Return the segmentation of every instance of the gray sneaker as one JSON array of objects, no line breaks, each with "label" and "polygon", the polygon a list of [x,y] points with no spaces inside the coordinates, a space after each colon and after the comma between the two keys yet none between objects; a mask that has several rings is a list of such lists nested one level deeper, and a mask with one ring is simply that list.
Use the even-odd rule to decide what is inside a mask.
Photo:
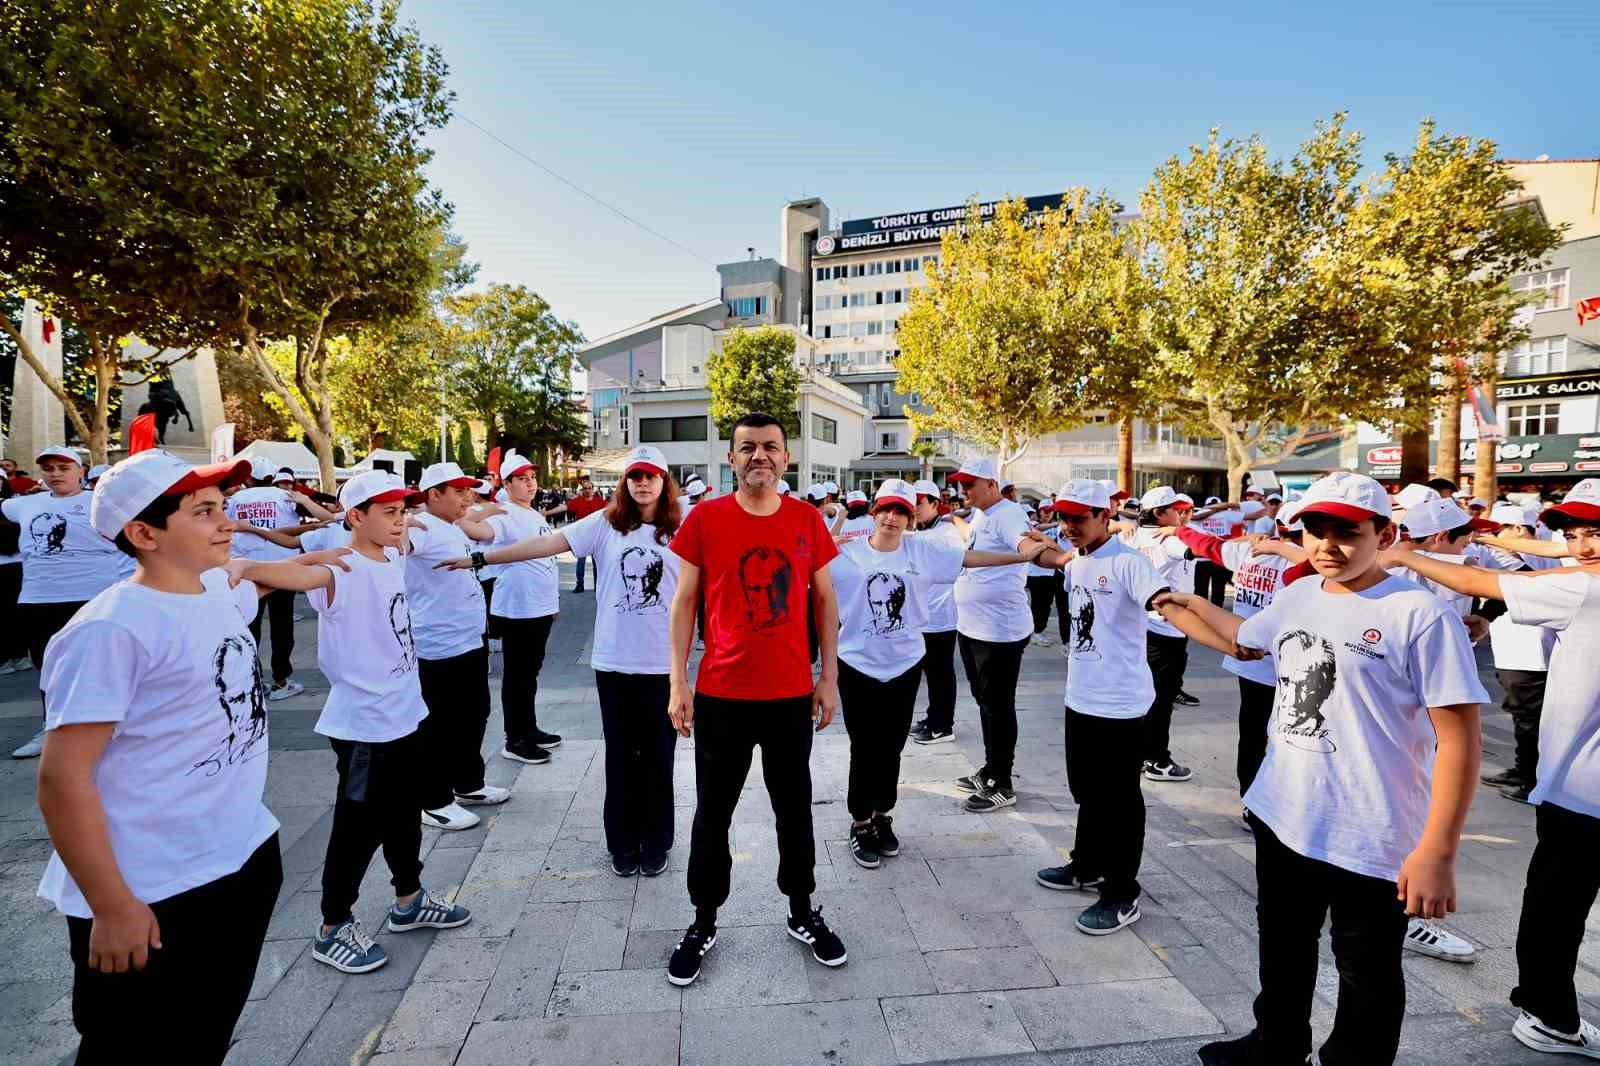
[{"label": "gray sneaker", "polygon": [[319,935],[313,938],[313,959],[346,973],[365,973],[378,969],[387,963],[388,959],[384,949],[373,941],[364,931],[357,920],[351,918],[333,929],[326,938]]},{"label": "gray sneaker", "polygon": [[438,900],[424,888],[407,908],[399,909],[391,906],[386,925],[391,932],[402,932],[425,928],[448,929],[466,925],[471,920],[471,913],[463,906]]}]

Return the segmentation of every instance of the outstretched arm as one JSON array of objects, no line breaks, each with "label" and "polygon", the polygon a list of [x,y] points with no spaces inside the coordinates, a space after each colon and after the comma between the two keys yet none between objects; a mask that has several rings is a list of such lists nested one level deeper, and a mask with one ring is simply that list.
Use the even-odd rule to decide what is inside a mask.
[{"label": "outstretched arm", "polygon": [[341,558],[353,552],[348,547],[302,554],[292,559],[275,562],[266,562],[239,558],[231,560],[227,567],[231,585],[243,580],[253,581],[262,596],[276,588],[303,592],[319,588],[333,589],[334,576],[329,566],[348,572],[350,567]]},{"label": "outstretched arm", "polygon": [[[551,557],[572,549],[563,532],[526,538],[513,544],[481,553],[486,564],[497,565]],[[443,561],[435,565],[435,569],[449,569],[458,570],[472,568],[471,557],[458,557]]]},{"label": "outstretched arm", "polygon": [[1243,620],[1238,616],[1215,606],[1205,598],[1194,594],[1167,592],[1154,597],[1153,607],[1171,624],[1199,643],[1230,656],[1243,659],[1260,657],[1250,650],[1240,648],[1236,642],[1238,630]]},{"label": "outstretched arm", "polygon": [[1566,542],[1504,535],[1481,535],[1475,536],[1473,541],[1516,553],[1538,557],[1561,559],[1571,557]]},{"label": "outstretched arm", "polygon": [[1456,592],[1482,599],[1503,599],[1499,573],[1485,568],[1447,563],[1423,556],[1411,547],[1398,544],[1380,554],[1380,565],[1386,567],[1403,566],[1432,582]]}]

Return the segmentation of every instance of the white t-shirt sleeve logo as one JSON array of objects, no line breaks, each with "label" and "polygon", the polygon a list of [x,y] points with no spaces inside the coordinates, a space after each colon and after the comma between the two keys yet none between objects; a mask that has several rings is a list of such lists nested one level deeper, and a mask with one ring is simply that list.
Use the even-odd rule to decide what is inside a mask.
[{"label": "white t-shirt sleeve logo", "polygon": [[663,610],[666,605],[661,593],[661,586],[665,570],[665,561],[661,553],[651,548],[635,544],[622,551],[618,560],[621,593],[613,606],[621,613],[638,614]]},{"label": "white t-shirt sleeve logo", "polygon": [[1333,644],[1314,634],[1301,629],[1283,634],[1277,641],[1274,657],[1277,664],[1278,678],[1275,703],[1276,727],[1279,736],[1286,743],[1303,750],[1330,754],[1338,749],[1330,735],[1323,709],[1334,690],[1337,677],[1337,663]]}]

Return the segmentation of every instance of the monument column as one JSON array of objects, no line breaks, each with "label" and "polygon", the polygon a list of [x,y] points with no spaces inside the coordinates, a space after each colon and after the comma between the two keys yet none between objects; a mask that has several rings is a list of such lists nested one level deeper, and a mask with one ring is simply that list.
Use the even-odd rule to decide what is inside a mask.
[{"label": "monument column", "polygon": [[[35,457],[45,448],[65,442],[65,412],[59,399],[43,383],[33,369],[19,354],[16,359],[13,381],[11,430],[6,440],[5,456],[15,460],[24,469],[33,470]],[[60,381],[63,373],[63,350],[60,320],[44,314],[39,304],[28,298],[24,303],[21,334],[48,371]]]}]

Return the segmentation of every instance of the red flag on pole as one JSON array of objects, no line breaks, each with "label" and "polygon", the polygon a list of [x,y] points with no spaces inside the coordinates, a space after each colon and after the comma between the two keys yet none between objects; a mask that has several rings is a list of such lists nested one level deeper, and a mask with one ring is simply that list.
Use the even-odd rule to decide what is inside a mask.
[{"label": "red flag on pole", "polygon": [[140,415],[130,424],[127,433],[127,448],[129,456],[157,447],[156,415],[152,412]]},{"label": "red flag on pole", "polygon": [[498,479],[500,471],[500,467],[502,455],[502,448],[496,447],[488,452],[486,463],[488,471],[492,477]]},{"label": "red flag on pole", "polygon": [[1576,304],[1577,324],[1581,326],[1591,319],[1600,319],[1600,296],[1579,300]]},{"label": "red flag on pole", "polygon": [[[1487,441],[1500,441],[1505,439],[1504,430],[1498,425],[1495,405],[1481,384],[1469,383],[1467,390],[1467,395],[1475,417],[1479,439]],[[1470,382],[1470,372],[1464,359],[1456,358],[1457,366],[1463,380]]]}]

